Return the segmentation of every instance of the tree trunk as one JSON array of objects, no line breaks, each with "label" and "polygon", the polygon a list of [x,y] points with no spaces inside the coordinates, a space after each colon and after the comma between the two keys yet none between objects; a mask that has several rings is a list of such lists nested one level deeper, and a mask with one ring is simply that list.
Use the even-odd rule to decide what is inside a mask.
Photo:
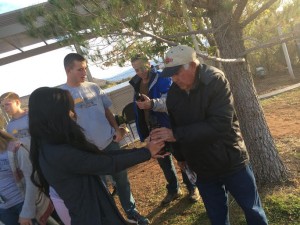
[{"label": "tree trunk", "polygon": [[[238,118],[239,118],[241,130],[250,156],[250,159],[258,184],[277,183],[287,179],[287,175],[286,168],[280,158],[264,116],[262,108],[258,100],[256,92],[250,72],[247,63],[224,63],[223,65],[224,71],[230,83],[235,102],[235,106]],[[245,51],[245,47],[242,38],[242,28],[237,25],[239,24],[229,24],[216,31],[214,36],[222,58],[237,58],[238,54]],[[224,8],[216,11],[213,11],[209,14],[214,28],[220,27],[226,21],[230,21],[231,15]]]}]

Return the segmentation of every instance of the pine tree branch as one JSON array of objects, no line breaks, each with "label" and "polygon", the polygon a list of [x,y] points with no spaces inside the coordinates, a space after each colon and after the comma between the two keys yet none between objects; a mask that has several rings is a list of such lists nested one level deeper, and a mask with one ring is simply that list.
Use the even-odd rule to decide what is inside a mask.
[{"label": "pine tree branch", "polygon": [[195,34],[201,34],[205,35],[211,33],[212,33],[216,30],[214,29],[200,29],[198,30],[185,32],[174,34],[176,35],[171,35],[163,36],[163,38],[174,38],[178,37],[187,36]]},{"label": "pine tree branch", "polygon": [[[211,56],[206,55],[208,54],[199,53],[198,51],[197,55],[205,59],[206,59],[218,62],[229,63],[238,63],[245,62],[245,60],[244,58],[230,59],[224,59]],[[138,32],[146,36],[151,37],[159,41],[167,43],[170,46],[177,46],[178,44],[178,43],[167,40],[166,39],[150,33],[146,31],[140,30],[136,30],[136,32]],[[127,25],[129,25],[125,22],[123,21],[121,22]]]},{"label": "pine tree branch", "polygon": [[158,41],[167,43],[170,46],[174,46],[179,45],[176,42],[170,41],[166,39],[150,33],[150,32],[145,31],[141,30],[137,30],[136,32],[138,32],[146,36],[151,37],[154,39],[158,40]]},{"label": "pine tree branch", "polygon": [[[230,59],[226,59],[210,56],[206,54],[200,53],[198,51],[197,55],[205,59],[206,59],[218,62],[229,63],[240,63],[245,62],[245,60],[244,58]],[[148,33],[150,32],[142,31],[138,31],[153,38],[163,42],[167,43],[171,46],[176,46],[179,44],[174,42],[168,41],[166,39],[158,37],[158,36]]]},{"label": "pine tree branch", "polygon": [[261,8],[251,15],[240,24],[243,29],[246,26],[255,19],[263,12],[267,9],[278,0],[270,0],[265,4],[261,7]]},{"label": "pine tree branch", "polygon": [[285,42],[291,41],[299,38],[299,35],[297,38],[297,34],[296,32],[292,32],[285,35],[280,36],[273,39],[266,43],[260,44],[252,48],[250,48],[243,52],[239,54],[239,57],[243,57],[248,54],[252,52],[260,49],[269,48],[279,44],[281,44]]},{"label": "pine tree branch", "polygon": [[205,59],[210,60],[217,62],[228,63],[244,63],[245,61],[245,59],[243,58],[229,59],[225,59],[217,57],[210,56],[202,53],[197,53],[197,55]]},{"label": "pine tree branch", "polygon": [[[210,56],[206,54],[200,53],[198,51],[197,55],[205,59],[206,59],[218,62],[229,63],[238,63],[245,62],[245,60],[244,58],[230,59],[226,59]],[[150,34],[149,32],[138,30],[140,31],[136,31],[151,37],[155,39],[169,44],[169,46],[176,46],[179,44],[171,41],[169,41],[156,35]]]}]

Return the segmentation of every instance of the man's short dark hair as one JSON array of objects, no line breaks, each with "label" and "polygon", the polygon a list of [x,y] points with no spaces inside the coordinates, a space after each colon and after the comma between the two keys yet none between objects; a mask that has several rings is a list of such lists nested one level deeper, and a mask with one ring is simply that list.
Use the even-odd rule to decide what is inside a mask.
[{"label": "man's short dark hair", "polygon": [[69,68],[73,66],[74,61],[77,61],[82,62],[87,60],[81,55],[77,53],[69,53],[69,54],[65,56],[64,61],[64,67],[65,69]]},{"label": "man's short dark hair", "polygon": [[131,58],[131,63],[132,63],[138,60],[141,60],[145,62],[148,62],[148,58],[144,55],[142,54],[137,54]]}]

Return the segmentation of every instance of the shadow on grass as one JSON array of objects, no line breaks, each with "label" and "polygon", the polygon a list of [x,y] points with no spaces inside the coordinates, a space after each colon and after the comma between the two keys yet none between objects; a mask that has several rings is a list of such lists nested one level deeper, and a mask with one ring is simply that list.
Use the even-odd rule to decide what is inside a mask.
[{"label": "shadow on grass", "polygon": [[[284,184],[260,188],[260,196],[270,224],[275,225],[299,225],[300,217],[300,189],[298,185],[287,182]],[[148,214],[148,218],[152,221],[151,225],[209,225],[210,223],[206,214],[202,201],[192,204],[187,197],[183,197],[165,206],[158,206]],[[232,225],[247,225],[243,212],[232,197],[230,195],[229,202],[229,206],[230,220]]]},{"label": "shadow on grass", "polygon": [[183,225],[181,224],[188,225],[194,225],[198,224],[205,225],[210,225],[202,202],[200,201],[196,203],[191,203],[187,196],[173,202],[166,206],[159,206],[148,214],[148,218],[152,221],[150,225],[162,225],[160,224],[169,225]]}]

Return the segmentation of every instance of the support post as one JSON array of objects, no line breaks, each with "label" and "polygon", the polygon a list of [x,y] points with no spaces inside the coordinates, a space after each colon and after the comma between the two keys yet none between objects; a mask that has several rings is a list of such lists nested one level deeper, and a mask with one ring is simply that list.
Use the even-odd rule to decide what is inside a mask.
[{"label": "support post", "polygon": [[[294,75],[290,59],[288,52],[288,51],[285,41],[283,44],[282,42],[282,47],[284,54],[288,69],[290,76],[293,79],[295,79],[295,75]],[[278,33],[280,37],[282,35],[282,31],[280,26],[278,26]]]}]

